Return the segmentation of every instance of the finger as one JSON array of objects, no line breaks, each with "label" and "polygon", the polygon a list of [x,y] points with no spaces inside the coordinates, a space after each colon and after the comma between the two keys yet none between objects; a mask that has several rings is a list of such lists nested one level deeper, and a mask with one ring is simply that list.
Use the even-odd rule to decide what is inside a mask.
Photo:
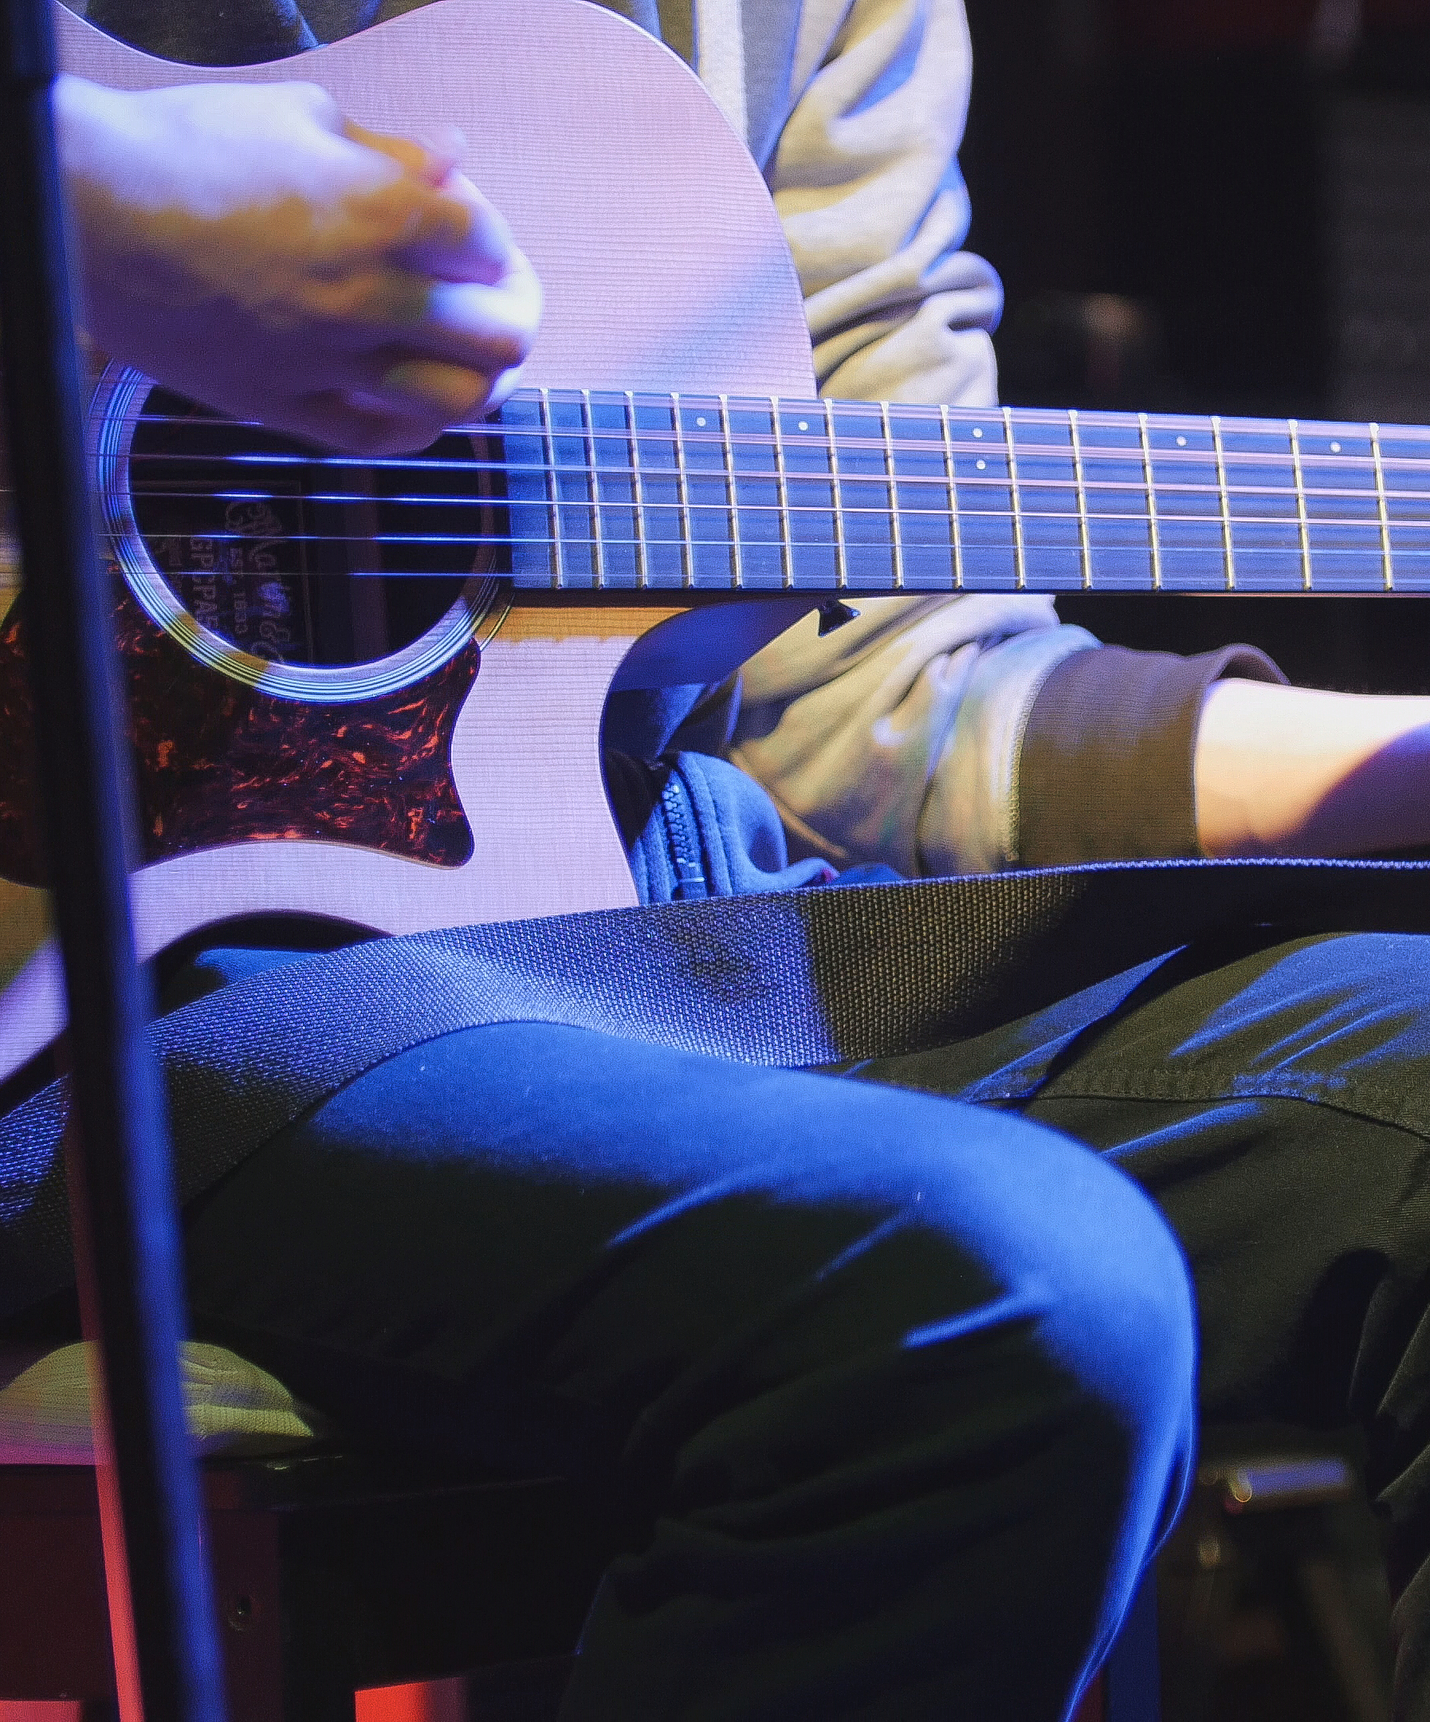
[{"label": "finger", "polygon": [[433,186],[445,178],[455,163],[455,155],[439,154],[428,148],[425,141],[370,130],[347,118],[342,125],[343,133],[349,140],[390,158],[407,172]]},{"label": "finger", "polygon": [[320,346],[351,352],[363,362],[382,360],[382,369],[411,360],[432,360],[493,377],[523,362],[531,350],[539,322],[541,297],[533,275],[523,273],[512,287],[434,282],[404,271],[377,268],[336,281],[305,284],[304,307],[323,326]]},{"label": "finger", "polygon": [[386,156],[432,188],[442,187],[452,174],[467,146],[465,134],[457,126],[444,122],[436,122],[407,136],[380,132],[368,129],[351,120],[345,120],[342,125],[343,133],[349,140]]},{"label": "finger", "polygon": [[337,270],[330,278],[321,274],[299,283],[294,293],[295,304],[317,328],[323,328],[336,346],[365,352],[399,334],[406,340],[419,340],[431,318],[432,282],[414,273],[377,262]]},{"label": "finger", "polygon": [[316,236],[315,261],[329,275],[339,274],[357,258],[384,258],[401,267],[442,280],[492,285],[534,273],[502,217],[463,175],[452,172],[437,189],[406,173],[347,197],[343,206],[343,219]]},{"label": "finger", "polygon": [[[415,234],[400,252],[400,259],[409,266],[447,280],[495,283],[513,270],[530,267],[504,218],[463,173],[453,170],[440,185],[440,196],[451,201],[430,211],[431,230]],[[459,225],[450,215],[454,204],[465,212],[465,225]]]},{"label": "finger", "polygon": [[489,375],[470,368],[428,360],[408,360],[386,367],[379,377],[373,398],[398,413],[438,411],[448,424],[478,416],[485,408],[491,391]]},{"label": "finger", "polygon": [[328,220],[312,237],[312,264],[320,270],[335,274],[363,259],[386,258],[401,264],[412,252],[430,248],[437,254],[461,253],[468,244],[475,214],[466,199],[432,188],[409,174],[396,174],[344,196],[336,219]]},{"label": "finger", "polygon": [[435,283],[430,290],[427,319],[411,337],[429,351],[450,351],[449,342],[475,356],[479,351],[484,357],[470,360],[491,373],[523,362],[530,354],[540,325],[542,295],[534,274],[528,270],[498,287],[452,283]]},{"label": "finger", "polygon": [[467,148],[466,135],[458,126],[447,122],[434,122],[410,134],[413,140],[424,148],[434,166],[444,163],[441,178],[432,180],[433,184],[441,185],[456,167]]},{"label": "finger", "polygon": [[446,426],[441,412],[411,408],[405,411],[393,410],[362,394],[324,391],[286,401],[277,417],[282,416],[281,428],[321,446],[365,457],[416,452],[428,447]]},{"label": "finger", "polygon": [[488,410],[495,377],[502,382],[503,398],[511,391],[504,379],[509,372],[429,358],[395,345],[345,356],[338,365],[337,385],[346,396],[385,411],[426,419],[436,415],[444,425],[480,417]]},{"label": "finger", "polygon": [[483,415],[490,415],[503,405],[523,382],[523,366],[518,365],[504,372],[493,380],[482,410]]}]

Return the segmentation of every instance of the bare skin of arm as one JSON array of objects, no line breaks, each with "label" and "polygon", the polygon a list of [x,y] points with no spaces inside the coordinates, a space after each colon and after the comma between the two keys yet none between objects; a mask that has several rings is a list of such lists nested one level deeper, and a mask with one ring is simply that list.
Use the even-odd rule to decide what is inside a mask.
[{"label": "bare skin of arm", "polygon": [[147,92],[119,92],[65,76],[56,84],[55,109],[60,156],[77,228],[85,330],[100,348],[209,406],[351,452],[382,454],[425,446],[447,425],[495,406],[510,390],[535,335],[542,297],[534,274],[499,214],[453,166],[460,140],[448,137],[425,143],[370,133],[344,120],[332,98],[312,84],[180,86]]},{"label": "bare skin of arm", "polygon": [[1361,696],[1227,678],[1212,685],[1203,706],[1195,753],[1195,782],[1198,834],[1204,852],[1211,856],[1339,856],[1430,844],[1430,698],[1411,696]]}]

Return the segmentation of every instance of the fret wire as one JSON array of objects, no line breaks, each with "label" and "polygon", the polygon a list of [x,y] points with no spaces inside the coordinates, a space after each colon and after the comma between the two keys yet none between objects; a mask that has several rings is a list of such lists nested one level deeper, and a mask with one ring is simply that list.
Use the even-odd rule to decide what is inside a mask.
[{"label": "fret wire", "polygon": [[1287,420],[1292,458],[1302,567],[1302,589],[1309,592],[1313,590],[1313,577],[1309,523],[1302,465],[1298,421],[1294,418]]},{"label": "fret wire", "polygon": [[590,508],[593,554],[592,588],[597,590],[605,588],[605,568],[604,545],[600,512],[599,477],[595,456],[593,410],[590,390],[581,390],[588,466],[588,481],[591,500]]},{"label": "fret wire", "polygon": [[722,445],[727,488],[731,559],[730,586],[738,590],[743,588],[743,568],[733,450],[729,419],[729,397],[722,393],[718,398]]},{"label": "fret wire", "polygon": [[1005,439],[1008,485],[1014,546],[1015,586],[1018,590],[1026,589],[1026,563],[1024,529],[1016,456],[1014,446],[1012,411],[1005,406],[1002,411]]},{"label": "fret wire", "polygon": [[1368,427],[1372,453],[1376,492],[1382,567],[1382,584],[1385,591],[1394,591],[1393,564],[1389,527],[1388,509],[1380,444],[1380,426],[1372,422]]},{"label": "fret wire", "polygon": [[676,461],[677,506],[680,514],[682,586],[687,588],[694,587],[693,548],[693,531],[690,508],[684,437],[681,414],[681,398],[677,392],[671,395]]},{"label": "fret wire", "polygon": [[1236,591],[1236,578],[1230,501],[1226,477],[1225,456],[1220,415],[1212,415],[1210,420],[1213,437],[1220,509],[1225,578],[1225,590]]},{"label": "fret wire", "polygon": [[963,590],[964,576],[961,522],[957,495],[955,465],[948,406],[942,403],[940,410],[945,480],[953,557],[955,590]]},{"label": "fret wire", "polygon": [[1086,489],[1078,411],[1070,408],[1068,415],[1073,462],[1081,564],[1081,584],[1085,590],[1092,587],[1092,560]]},{"label": "fret wire", "polygon": [[777,503],[780,523],[781,551],[781,585],[788,589],[793,587],[793,577],[790,509],[778,397],[771,397]]},{"label": "fret wire", "polygon": [[837,439],[833,417],[833,402],[825,397],[823,405],[830,464],[831,488],[833,503],[836,557],[836,587],[841,588],[848,586],[848,566],[842,491],[842,480],[839,467]]},{"label": "fret wire", "polygon": [[626,391],[627,440],[631,459],[631,476],[636,542],[637,573],[636,580],[637,589],[647,589],[650,583],[644,512],[644,493],[639,457],[634,392]]},{"label": "fret wire", "polygon": [[1142,412],[1137,415],[1144,476],[1152,584],[1153,590],[1160,590],[1162,586],[1161,548],[1149,434],[1148,415]]},{"label": "fret wire", "polygon": [[551,583],[554,589],[562,589],[565,585],[565,571],[562,534],[559,510],[559,475],[556,464],[549,389],[544,387],[540,391],[540,413],[543,429],[543,440],[548,466],[546,477],[553,539],[553,550]]},{"label": "fret wire", "polygon": [[905,571],[897,486],[897,469],[893,445],[888,402],[882,402],[879,407],[886,475],[886,484],[889,502],[889,517],[893,558],[893,591],[903,590],[905,581]]}]

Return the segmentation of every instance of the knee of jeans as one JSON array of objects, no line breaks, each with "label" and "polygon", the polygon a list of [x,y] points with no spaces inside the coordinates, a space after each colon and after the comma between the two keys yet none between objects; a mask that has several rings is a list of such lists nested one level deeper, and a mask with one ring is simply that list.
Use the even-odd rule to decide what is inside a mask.
[{"label": "knee of jeans", "polygon": [[1125,1531],[1144,1552],[1174,1521],[1189,1482],[1195,1442],[1197,1338],[1195,1304],[1189,1271],[1177,1240],[1153,1203],[1132,1181],[1095,1156],[1090,1156],[1098,1176],[1096,1202],[1071,1204],[1059,1231],[1068,1240],[1068,1220],[1074,1223],[1074,1253],[1050,1250],[1049,1271],[1052,1280],[1038,1337],[1045,1352],[1073,1378],[1101,1417],[1110,1417],[1125,1433],[1130,1469]]},{"label": "knee of jeans", "polygon": [[1195,1308],[1188,1271],[1177,1242],[1149,1200],[1134,1188],[1120,1227],[1098,1240],[1090,1238],[1074,1274],[1061,1283],[1044,1328],[1044,1342],[1105,1402],[1136,1421],[1149,1423],[1182,1418],[1194,1399],[1197,1349]]},{"label": "knee of jeans", "polygon": [[1184,1434],[1193,1413],[1196,1364],[1196,1319],[1190,1275],[1179,1244],[1161,1213],[1134,1181],[1096,1153],[1053,1130],[1015,1118],[983,1114],[977,1119],[982,1151],[960,1155],[941,1191],[945,1221],[985,1262],[1010,1298],[1035,1314],[1040,1349],[1124,1423],[1148,1430]]}]

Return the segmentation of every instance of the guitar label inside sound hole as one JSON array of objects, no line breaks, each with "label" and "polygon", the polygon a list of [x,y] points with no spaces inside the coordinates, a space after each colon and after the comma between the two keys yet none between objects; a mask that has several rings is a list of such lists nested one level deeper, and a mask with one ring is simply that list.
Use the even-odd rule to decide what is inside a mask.
[{"label": "guitar label inside sound hole", "polygon": [[494,542],[503,535],[498,447],[459,433],[446,435],[416,456],[369,460],[331,456],[261,429],[229,423],[164,389],[149,392],[134,430],[128,477],[135,520],[153,564],[183,607],[202,625],[243,651],[283,666],[339,666],[377,663],[428,634],[449,611],[472,576],[498,572]]}]

